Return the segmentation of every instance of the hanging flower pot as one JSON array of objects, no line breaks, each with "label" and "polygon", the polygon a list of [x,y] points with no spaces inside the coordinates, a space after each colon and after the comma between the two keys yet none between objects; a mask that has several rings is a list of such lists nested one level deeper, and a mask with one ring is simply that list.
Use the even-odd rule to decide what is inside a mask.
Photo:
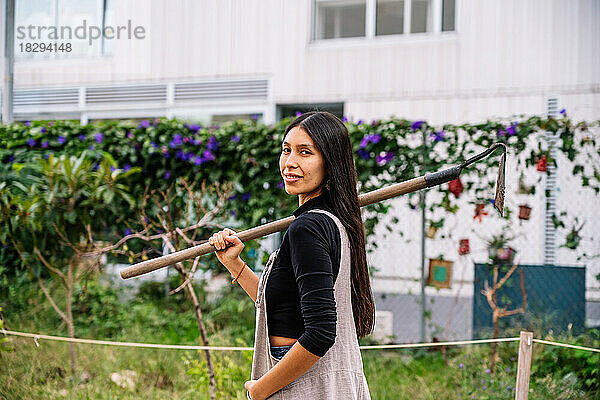
[{"label": "hanging flower pot", "polygon": [[484,211],[485,205],[484,203],[477,203],[475,207],[475,214],[473,218],[474,219],[478,219],[480,223],[482,222],[482,218],[484,215],[488,215],[488,212]]},{"label": "hanging flower pot", "polygon": [[466,239],[461,239],[459,242],[459,249],[458,251],[459,255],[465,255],[470,253],[470,249],[469,240],[468,238]]},{"label": "hanging flower pot", "polygon": [[519,219],[525,220],[529,220],[530,219],[531,207],[527,205],[520,205],[519,208]]},{"label": "hanging flower pot", "polygon": [[431,239],[433,239],[434,238],[438,228],[432,225],[430,225],[426,233],[426,236]]},{"label": "hanging flower pot", "polygon": [[459,196],[462,192],[463,191],[464,187],[459,177],[456,179],[449,182],[449,188],[450,192],[452,192],[457,199]]},{"label": "hanging flower pot", "polygon": [[537,170],[538,171],[543,172],[547,172],[547,160],[546,155],[542,155],[542,157],[538,159],[536,164]]},{"label": "hanging flower pot", "polygon": [[517,251],[510,247],[506,246],[504,247],[498,247],[500,248],[493,247],[489,248],[489,257],[493,260],[494,264],[512,264]]}]

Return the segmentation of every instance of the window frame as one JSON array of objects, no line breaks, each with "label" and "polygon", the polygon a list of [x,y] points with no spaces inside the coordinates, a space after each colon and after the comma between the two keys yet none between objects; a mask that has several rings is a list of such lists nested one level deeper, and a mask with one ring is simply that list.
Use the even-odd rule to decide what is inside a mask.
[{"label": "window frame", "polygon": [[365,13],[365,35],[356,37],[319,39],[316,38],[316,29],[317,25],[316,16],[317,0],[311,0],[311,10],[309,14],[310,20],[310,28],[308,40],[308,47],[337,47],[340,45],[360,46],[366,43],[371,44],[381,43],[382,44],[387,44],[395,42],[418,41],[427,41],[453,38],[457,35],[458,27],[456,15],[461,0],[455,0],[454,12],[455,16],[454,26],[454,30],[442,31],[442,26],[443,0],[431,0],[433,30],[425,32],[411,33],[412,4],[413,0],[404,0],[404,10],[403,33],[383,35],[376,35],[376,12],[377,0],[366,0]]},{"label": "window frame", "polygon": [[[89,55],[71,55],[67,53],[53,52],[48,52],[40,53],[36,56],[30,57],[23,57],[18,56],[19,52],[15,51],[15,62],[26,63],[31,63],[51,61],[80,60],[92,59],[97,58],[112,57],[113,53],[107,53],[105,49],[105,40],[104,35],[101,35],[100,42],[98,46],[98,50],[93,54]],[[103,30],[106,25],[106,13],[108,12],[108,8],[104,9],[107,4],[107,0],[94,0],[97,2],[96,6],[100,16],[101,25]],[[51,19],[53,20],[54,26],[59,27],[59,21],[58,4],[60,0],[50,0],[51,8]],[[15,25],[15,48],[17,44],[16,37],[16,22]],[[114,7],[114,1],[110,4]]]}]

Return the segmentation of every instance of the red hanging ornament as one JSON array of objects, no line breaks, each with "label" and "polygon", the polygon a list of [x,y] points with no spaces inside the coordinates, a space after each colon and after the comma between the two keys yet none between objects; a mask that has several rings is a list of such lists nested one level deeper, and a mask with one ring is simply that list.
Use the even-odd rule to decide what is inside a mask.
[{"label": "red hanging ornament", "polygon": [[459,244],[459,249],[458,251],[459,255],[463,255],[471,253],[470,252],[469,238],[466,239],[460,239]]},{"label": "red hanging ornament", "polygon": [[546,155],[542,155],[541,158],[538,159],[536,164],[537,168],[537,171],[543,172],[547,172],[547,160]]},{"label": "red hanging ornament", "polygon": [[457,199],[462,192],[464,188],[464,186],[463,185],[459,178],[456,179],[449,182],[449,190],[454,194]]},{"label": "red hanging ornament", "polygon": [[484,210],[485,204],[483,203],[477,203],[475,207],[475,214],[473,218],[474,219],[478,219],[481,224],[482,220],[482,216],[487,215],[489,213]]},{"label": "red hanging ornament", "polygon": [[520,205],[519,208],[519,219],[525,220],[529,220],[531,211],[532,208],[527,205]]}]

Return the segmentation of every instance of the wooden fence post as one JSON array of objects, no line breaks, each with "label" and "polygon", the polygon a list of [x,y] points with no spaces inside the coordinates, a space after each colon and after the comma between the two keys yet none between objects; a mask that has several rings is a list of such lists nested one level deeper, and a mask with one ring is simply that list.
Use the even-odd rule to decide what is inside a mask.
[{"label": "wooden fence post", "polygon": [[518,360],[518,365],[515,392],[515,400],[528,400],[529,387],[530,371],[532,358],[533,332],[520,331],[520,336]]}]

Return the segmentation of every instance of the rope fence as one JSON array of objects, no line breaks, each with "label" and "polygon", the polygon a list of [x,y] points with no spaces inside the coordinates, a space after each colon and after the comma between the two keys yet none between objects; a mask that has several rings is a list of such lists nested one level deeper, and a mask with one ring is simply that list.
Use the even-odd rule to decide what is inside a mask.
[{"label": "rope fence", "polygon": [[[215,346],[183,345],[175,345],[129,342],[121,342],[89,339],[73,338],[7,330],[2,329],[1,332],[6,335],[10,335],[33,338],[39,347],[38,339],[52,340],[79,343],[132,347],[169,349],[188,350],[238,351],[251,351],[254,347],[237,347]],[[449,346],[479,344],[498,342],[504,342],[519,341],[520,337],[514,337],[510,338],[485,339],[479,340],[442,342],[401,344],[379,345],[371,345],[359,346],[361,350],[390,349],[427,347],[442,346]],[[540,339],[533,339],[534,342],[589,351],[600,353],[600,349],[542,340]]]}]

